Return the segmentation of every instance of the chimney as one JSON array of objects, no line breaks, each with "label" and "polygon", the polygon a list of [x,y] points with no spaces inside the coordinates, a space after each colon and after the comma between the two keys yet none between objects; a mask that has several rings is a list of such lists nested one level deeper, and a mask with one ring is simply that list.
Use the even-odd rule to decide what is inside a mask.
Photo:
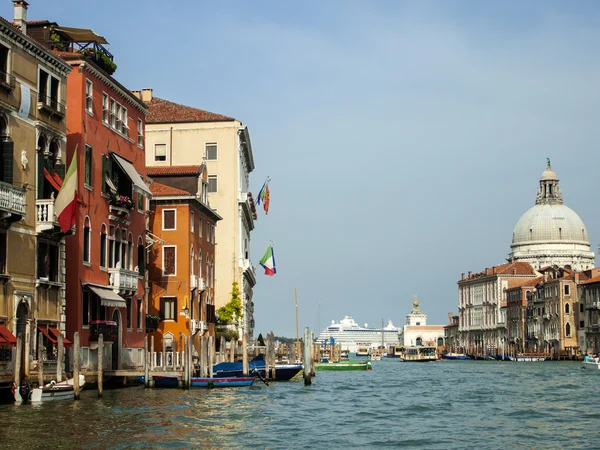
[{"label": "chimney", "polygon": [[29,5],[27,1],[23,0],[13,0],[14,6],[14,24],[21,29],[24,34],[27,34],[27,9]]},{"label": "chimney", "polygon": [[153,97],[153,89],[149,88],[143,88],[141,94],[141,100],[144,102],[151,102]]},{"label": "chimney", "polygon": [[140,100],[141,100],[141,91],[137,90],[134,90],[130,92],[134,95],[134,96]]},{"label": "chimney", "polygon": [[461,273],[461,280],[464,280],[465,278],[465,273]]},{"label": "chimney", "polygon": [[468,278],[472,278],[471,277],[472,272],[470,270],[468,273]]}]

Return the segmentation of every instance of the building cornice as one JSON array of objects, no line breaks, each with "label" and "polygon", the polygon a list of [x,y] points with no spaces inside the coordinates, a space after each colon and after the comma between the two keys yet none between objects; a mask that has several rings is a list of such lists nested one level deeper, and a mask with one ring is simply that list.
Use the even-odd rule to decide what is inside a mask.
[{"label": "building cornice", "polygon": [[71,66],[59,57],[53,54],[43,46],[18,30],[13,26],[0,21],[0,33],[5,36],[37,59],[51,66],[52,67],[63,76],[66,77],[72,70]]},{"label": "building cornice", "polygon": [[159,196],[153,195],[151,202],[191,202],[203,212],[210,217],[216,221],[222,220],[221,216],[194,196],[191,195],[187,196]]}]

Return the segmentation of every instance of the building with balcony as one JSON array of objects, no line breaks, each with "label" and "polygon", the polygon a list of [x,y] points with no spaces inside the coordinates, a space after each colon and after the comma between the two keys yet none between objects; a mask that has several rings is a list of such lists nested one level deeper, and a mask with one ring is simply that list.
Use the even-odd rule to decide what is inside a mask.
[{"label": "building with balcony", "polygon": [[239,332],[251,337],[254,329],[254,314],[253,291],[256,279],[251,260],[250,243],[254,222],[257,218],[255,205],[249,190],[249,175],[254,169],[254,161],[248,128],[236,119],[153,97],[152,88],[138,92],[150,111],[145,131],[146,143],[146,163],[148,167],[161,167],[206,164],[208,175],[208,196],[211,206],[223,219],[219,224],[216,236],[215,275],[215,305],[217,309],[230,302],[233,283],[237,283],[241,292],[243,313],[241,318]]},{"label": "building with balcony", "polygon": [[578,283],[579,313],[580,311],[579,324],[579,342],[581,351],[590,355],[600,353],[600,269],[594,268],[575,275]]},{"label": "building with balcony", "polygon": [[[57,189],[45,185],[46,179],[51,178],[56,186],[61,186],[66,155],[66,125],[64,114],[57,114],[45,108],[38,108],[38,98],[43,89],[51,97],[48,101],[53,105],[66,99],[66,83],[71,67],[32,37],[29,32],[27,18],[27,1],[14,0],[14,22],[0,19],[0,327],[11,336],[22,336],[24,344],[21,363],[21,377],[28,376],[31,369],[38,365],[38,336],[42,334],[45,373],[53,373],[52,361],[57,335],[65,330],[65,237],[54,225],[52,208]],[[45,205],[44,213],[40,214],[40,205]],[[13,346],[12,339],[3,339]]]},{"label": "building with balcony", "polygon": [[527,334],[527,308],[529,304],[535,296],[537,290],[536,286],[543,281],[543,277],[527,279],[505,290],[506,304],[506,338],[504,342],[506,354],[514,355],[525,351],[525,345]]},{"label": "building with balcony", "polygon": [[[72,68],[68,80],[66,108],[67,142],[63,151],[67,164],[77,154],[79,204],[74,235],[66,238],[67,334],[70,340],[75,332],[80,332],[83,366],[94,369],[97,362],[98,336],[104,329],[105,360],[112,369],[122,369],[142,365],[145,332],[146,294],[146,210],[150,192],[145,180],[144,140],[139,138],[147,113],[146,106],[112,75],[116,67],[112,56],[104,46],[108,41],[90,30],[64,27],[55,22],[37,21],[28,27],[32,35]],[[39,111],[57,118],[63,115],[64,96],[55,99],[56,83],[50,72],[46,78],[41,77],[37,106]],[[51,205],[39,203],[40,227],[50,228],[54,223]],[[44,174],[44,194],[54,188],[54,172],[61,172],[48,161]],[[53,150],[50,145],[48,153],[52,161]]]},{"label": "building with balcony", "polygon": [[207,170],[205,165],[190,166],[148,167],[148,174],[152,180],[150,187],[152,194],[150,213],[150,235],[151,241],[148,264],[150,288],[149,315],[160,317],[153,332],[155,349],[169,351],[181,351],[179,335],[191,336],[196,353],[200,354],[200,337],[215,336],[216,319],[214,297],[215,259],[215,234],[216,224],[221,218],[209,205],[207,192],[208,188]]}]

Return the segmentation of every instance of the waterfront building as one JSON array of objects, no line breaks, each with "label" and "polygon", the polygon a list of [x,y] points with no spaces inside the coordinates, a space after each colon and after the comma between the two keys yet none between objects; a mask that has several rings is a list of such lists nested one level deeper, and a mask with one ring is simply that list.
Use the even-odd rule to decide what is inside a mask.
[{"label": "waterfront building", "polygon": [[[146,300],[146,219],[147,203],[150,193],[145,181],[145,166],[143,130],[147,110],[144,104],[112,76],[116,68],[112,54],[105,48],[106,40],[90,30],[63,27],[54,22],[38,21],[28,26],[35,38],[51,49],[73,68],[68,77],[66,158],[68,162],[77,154],[79,204],[76,217],[76,233],[66,239],[67,335],[70,340],[76,331],[80,334],[82,367],[93,369],[97,364],[98,335],[103,333],[106,366],[115,370],[143,365]],[[47,76],[50,96],[56,83],[51,74]]]},{"label": "waterfront building", "polygon": [[13,381],[9,363],[16,336],[24,337],[20,365],[22,378],[26,376],[38,365],[38,336],[43,335],[43,357],[46,374],[55,372],[57,366],[52,364],[57,336],[65,330],[65,241],[53,213],[54,199],[65,173],[66,151],[66,128],[64,103],[67,94],[66,83],[71,67],[34,39],[29,33],[27,18],[27,2],[15,0],[14,5],[14,23],[0,17],[0,301],[0,381]]},{"label": "waterfront building", "polygon": [[600,269],[594,268],[575,275],[578,282],[579,310],[580,314],[579,321],[579,331],[578,335],[580,348],[582,352],[591,355],[600,353]]},{"label": "waterfront building", "polygon": [[527,331],[527,307],[533,296],[536,295],[536,286],[543,281],[543,277],[529,278],[505,290],[506,302],[506,338],[504,342],[505,348],[505,353],[513,355],[524,351]]},{"label": "waterfront building", "polygon": [[414,299],[412,311],[406,317],[406,321],[404,326],[400,333],[400,341],[401,345],[408,346],[420,345],[443,347],[445,344],[444,339],[445,333],[443,325],[427,325],[427,316],[420,310],[420,306],[418,301]]},{"label": "waterfront building", "polygon": [[490,350],[497,351],[507,339],[506,320],[506,300],[504,291],[536,277],[536,273],[530,264],[526,262],[511,262],[502,265],[486,268],[482,272],[463,274],[458,282],[459,322],[459,330],[461,347],[465,348],[471,354],[487,354]]},{"label": "waterfront building", "polygon": [[249,175],[254,169],[254,161],[248,128],[236,119],[164,100],[153,96],[152,89],[144,89],[139,93],[150,112],[144,132],[146,143],[146,163],[148,167],[163,167],[185,165],[198,165],[205,162],[208,172],[208,196],[211,206],[223,219],[219,223],[215,239],[216,244],[214,300],[217,310],[230,301],[234,281],[239,286],[242,304],[242,316],[239,329],[240,337],[243,332],[251,339],[254,331],[254,313],[253,290],[256,283],[255,271],[251,263],[250,248],[251,231],[257,218],[255,205],[249,187]]},{"label": "waterfront building", "polygon": [[450,352],[456,352],[460,350],[459,327],[459,316],[448,313],[449,320],[448,324],[444,326],[444,339],[446,350]]},{"label": "waterfront building", "polygon": [[150,296],[148,313],[160,319],[152,324],[155,349],[169,351],[183,351],[179,346],[179,335],[192,336],[195,350],[200,354],[200,336],[215,336],[214,273],[215,225],[221,217],[210,208],[207,195],[208,183],[206,165],[193,166],[149,167],[147,174],[153,179],[150,187],[152,194],[149,226],[151,239],[148,264]]},{"label": "waterfront building", "polygon": [[548,161],[546,169],[541,176],[534,206],[524,213],[514,228],[511,247],[507,260],[530,263],[535,269],[551,266],[565,267],[577,271],[591,269],[594,265],[595,254],[590,250],[590,244],[586,227],[580,217],[571,209],[563,204],[563,196],[558,177]]},{"label": "waterfront building", "polygon": [[574,356],[578,353],[577,332],[579,321],[579,305],[575,280],[576,276],[572,271],[555,266],[543,268],[538,271],[543,275],[542,280],[536,284],[536,290],[529,298],[526,311],[527,319],[527,332],[525,346],[526,351],[544,352],[556,357]]}]

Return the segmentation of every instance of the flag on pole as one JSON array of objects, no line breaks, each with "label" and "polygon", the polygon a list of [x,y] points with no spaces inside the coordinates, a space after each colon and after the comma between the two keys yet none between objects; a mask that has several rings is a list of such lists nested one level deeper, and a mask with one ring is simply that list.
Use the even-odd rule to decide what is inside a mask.
[{"label": "flag on pole", "polygon": [[257,205],[260,205],[261,200],[262,200],[264,195],[264,191],[267,186],[270,179],[267,177],[261,189],[258,194],[257,199]]},{"label": "flag on pole", "polygon": [[269,206],[270,202],[270,193],[268,184],[267,184],[263,192],[263,198],[262,196],[263,203],[263,207],[266,215],[267,214],[268,215]]},{"label": "flag on pole", "polygon": [[55,201],[55,212],[58,221],[61,228],[62,232],[66,233],[76,224],[77,198],[77,188],[78,184],[77,167],[77,146],[76,148],[64,180]]},{"label": "flag on pole", "polygon": [[272,276],[276,273],[276,269],[275,262],[274,253],[272,245],[269,245],[264,255],[259,262],[260,262],[261,266],[265,269],[265,275]]}]

